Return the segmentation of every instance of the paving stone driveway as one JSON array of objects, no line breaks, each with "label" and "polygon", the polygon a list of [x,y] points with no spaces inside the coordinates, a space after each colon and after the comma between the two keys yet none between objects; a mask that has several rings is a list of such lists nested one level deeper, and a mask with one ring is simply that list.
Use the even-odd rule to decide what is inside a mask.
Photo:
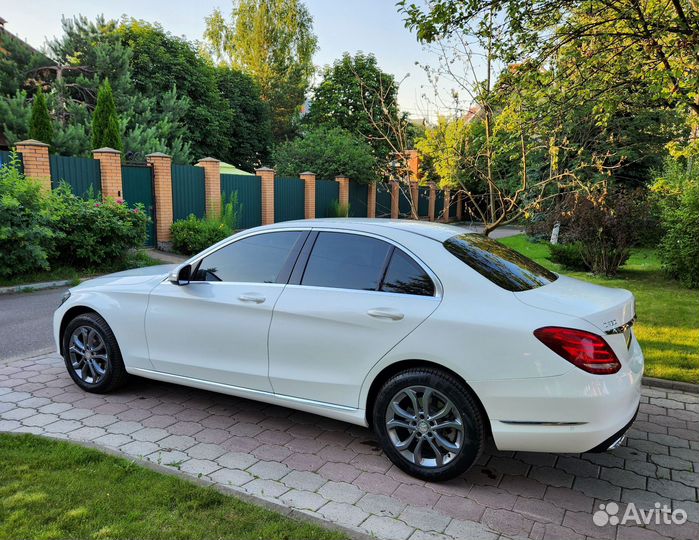
[{"label": "paving stone driveway", "polygon": [[[0,365],[0,431],[27,432],[95,443],[124,453],[128,457],[143,458],[253,494],[378,537],[415,540],[453,538],[484,539],[508,538],[559,539],[603,538],[608,539],[699,538],[699,395],[645,388],[641,410],[626,445],[611,453],[574,455],[501,452],[490,449],[467,475],[446,483],[430,484],[416,480],[400,472],[382,455],[368,430],[292,410],[170,384],[136,380],[119,393],[103,396],[84,393],[71,382],[59,357],[53,355]],[[633,526],[599,527],[593,524],[592,511],[608,501],[620,502],[620,516],[629,501],[646,510],[658,502],[686,510],[690,520],[683,525],[651,524],[645,529]]]}]

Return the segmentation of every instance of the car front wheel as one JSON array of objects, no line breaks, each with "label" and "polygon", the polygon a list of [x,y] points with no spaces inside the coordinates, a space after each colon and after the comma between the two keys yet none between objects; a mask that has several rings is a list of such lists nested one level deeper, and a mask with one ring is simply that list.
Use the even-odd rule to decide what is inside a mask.
[{"label": "car front wheel", "polygon": [[459,380],[447,373],[432,368],[417,368],[401,372],[391,377],[381,388],[376,399],[373,415],[373,425],[385,452],[392,462],[410,475],[429,481],[443,481],[454,477],[468,470],[481,454],[485,437],[484,418],[470,390]]},{"label": "car front wheel", "polygon": [[107,393],[125,384],[128,377],[116,339],[110,327],[102,317],[95,313],[84,313],[71,320],[66,327],[63,336],[63,355],[67,369],[71,377],[78,386],[84,390],[94,393]]}]

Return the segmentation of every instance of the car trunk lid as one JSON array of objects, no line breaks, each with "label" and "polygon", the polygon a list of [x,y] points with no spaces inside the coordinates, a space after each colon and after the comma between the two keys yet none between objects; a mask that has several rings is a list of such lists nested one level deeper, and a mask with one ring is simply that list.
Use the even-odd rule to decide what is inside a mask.
[{"label": "car trunk lid", "polygon": [[531,290],[513,293],[518,300],[533,307],[580,318],[590,323],[607,335],[605,337],[620,359],[627,357],[631,341],[631,332],[630,327],[635,317],[635,299],[631,292],[623,289],[604,287],[564,276],[560,276],[554,282]]}]

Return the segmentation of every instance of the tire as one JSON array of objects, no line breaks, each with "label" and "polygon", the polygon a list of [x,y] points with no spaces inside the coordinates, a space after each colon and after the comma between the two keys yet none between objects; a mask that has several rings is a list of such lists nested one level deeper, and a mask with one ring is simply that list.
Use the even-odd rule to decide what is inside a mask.
[{"label": "tire", "polygon": [[[111,329],[104,319],[98,314],[92,312],[78,315],[67,324],[62,339],[64,359],[68,372],[73,380],[79,387],[88,392],[101,394],[110,392],[126,384],[128,377],[117,341]],[[77,337],[77,342],[73,339],[74,333]]]},{"label": "tire", "polygon": [[[373,426],[385,453],[395,465],[410,475],[426,481],[445,481],[466,472],[482,454],[486,434],[484,424],[485,419],[471,391],[460,381],[450,374],[431,368],[415,368],[398,373],[387,380],[378,392],[373,411]],[[427,394],[427,415],[424,411],[424,398]],[[414,407],[416,403],[417,415]]]}]

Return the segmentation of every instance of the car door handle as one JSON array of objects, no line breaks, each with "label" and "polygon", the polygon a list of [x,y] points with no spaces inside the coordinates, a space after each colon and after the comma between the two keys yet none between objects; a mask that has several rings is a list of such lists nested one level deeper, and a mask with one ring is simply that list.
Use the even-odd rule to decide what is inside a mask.
[{"label": "car door handle", "polygon": [[267,299],[263,296],[258,294],[252,293],[246,293],[239,296],[238,299],[243,302],[250,302],[259,304],[264,302]]},{"label": "car door handle", "polygon": [[375,308],[367,311],[367,314],[372,317],[377,318],[394,320],[396,321],[404,319],[404,314],[392,309],[384,308]]}]

